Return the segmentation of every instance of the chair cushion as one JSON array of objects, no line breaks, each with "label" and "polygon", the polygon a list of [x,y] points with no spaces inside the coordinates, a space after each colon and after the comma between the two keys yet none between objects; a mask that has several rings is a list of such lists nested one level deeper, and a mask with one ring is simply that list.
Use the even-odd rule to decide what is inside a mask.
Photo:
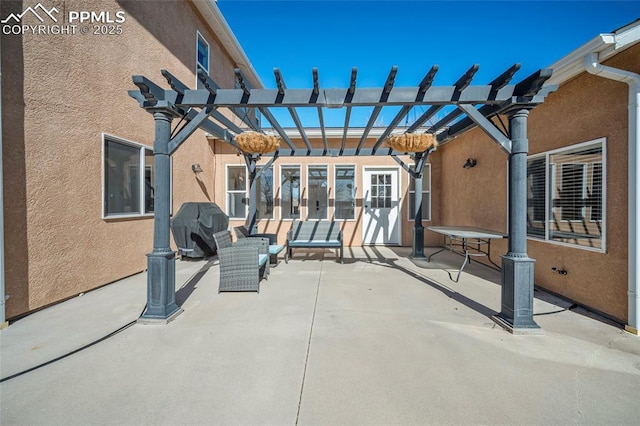
[{"label": "chair cushion", "polygon": [[259,266],[264,266],[269,258],[269,256],[265,254],[259,254],[258,258],[258,262]]},{"label": "chair cushion", "polygon": [[342,245],[340,241],[336,240],[293,240],[288,242],[290,247],[307,247],[311,248],[316,247],[339,247]]},{"label": "chair cushion", "polygon": [[274,245],[269,245],[269,254],[274,255],[279,253],[284,249],[284,245],[276,244]]}]

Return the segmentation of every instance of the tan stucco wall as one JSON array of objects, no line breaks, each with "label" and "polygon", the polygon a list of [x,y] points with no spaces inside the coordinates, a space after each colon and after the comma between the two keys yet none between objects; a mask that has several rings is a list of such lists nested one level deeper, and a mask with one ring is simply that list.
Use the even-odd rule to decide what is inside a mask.
[{"label": "tan stucco wall", "polygon": [[[549,95],[545,103],[532,111],[528,121],[530,155],[606,137],[606,215],[606,253],[597,252],[528,239],[528,254],[535,259],[535,284],[622,320],[627,318],[627,163],[628,141],[627,112],[628,86],[585,73],[561,86],[558,91]],[[506,230],[507,156],[477,128],[440,148],[442,159],[442,224],[478,226],[502,231]],[[607,65],[640,73],[640,44],[608,60]],[[467,157],[477,158],[478,166],[467,170],[461,168]],[[506,240],[493,245],[498,256],[507,251]],[[567,275],[560,275],[551,271],[554,266],[568,271]]]},{"label": "tan stucco wall", "polygon": [[[153,142],[153,118],[127,95],[127,90],[136,89],[131,80],[132,74],[142,74],[167,88],[159,70],[166,68],[189,86],[195,85],[196,29],[200,31],[210,44],[211,74],[218,83],[226,87],[233,86],[233,64],[189,2],[115,1],[88,2],[67,0],[47,2],[46,7],[56,6],[61,12],[73,10],[124,11],[126,16],[122,35],[2,35],[2,91],[6,263],[7,318],[13,317],[146,269],[146,254],[152,249],[153,217],[122,220],[102,220],[102,132],[150,146]],[[202,132],[196,132],[173,156],[173,198],[174,212],[185,201],[206,201],[212,199],[213,148]],[[38,1],[8,2],[2,0],[1,17],[36,5]],[[191,171],[191,163],[200,163],[205,172],[197,176]]]},{"label": "tan stucco wall", "polygon": [[[410,246],[413,240],[413,221],[408,221],[406,206],[407,201],[408,175],[393,159],[387,156],[344,157],[281,157],[274,162],[274,175],[279,176],[281,165],[301,165],[302,189],[306,186],[307,165],[329,165],[329,194],[333,193],[334,183],[334,165],[354,165],[356,172],[356,207],[354,220],[340,221],[343,232],[345,245],[352,246],[361,246],[363,239],[362,219],[363,207],[363,167],[372,166],[392,167],[400,170],[399,177],[401,245]],[[215,201],[223,210],[227,211],[225,173],[227,165],[245,165],[244,158],[236,155],[235,151],[228,144],[215,141]],[[263,219],[258,222],[259,232],[278,233],[278,240],[283,243],[286,239],[286,233],[290,228],[292,220],[280,219],[280,210],[277,189],[279,178],[276,179],[274,210],[274,220]],[[432,208],[431,215],[432,221],[440,216],[439,189],[436,184],[432,184]],[[306,192],[302,191],[301,218],[305,220],[307,212]],[[425,245],[435,245],[441,241],[437,237],[425,234]],[[329,148],[339,148],[342,137],[328,140]],[[439,174],[439,162],[435,159],[430,159],[433,175]],[[360,139],[347,139],[346,148],[356,148]],[[310,139],[313,148],[322,148],[322,141],[318,139]],[[230,220],[230,227],[244,224],[245,220]],[[365,143],[364,147],[371,147],[376,142],[376,138],[369,138]],[[331,220],[333,213],[333,206],[331,194],[328,214]],[[301,140],[292,139],[297,147],[303,147],[305,143]],[[413,164],[407,155],[400,158],[406,163]],[[264,156],[257,165],[266,164],[269,158]],[[424,221],[422,225],[427,226],[433,222]]]}]

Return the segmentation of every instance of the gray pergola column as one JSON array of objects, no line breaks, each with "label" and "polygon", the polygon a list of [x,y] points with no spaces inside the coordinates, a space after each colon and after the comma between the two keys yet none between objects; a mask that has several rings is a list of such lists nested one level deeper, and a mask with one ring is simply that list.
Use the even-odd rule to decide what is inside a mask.
[{"label": "gray pergola column", "polygon": [[170,249],[170,156],[169,144],[171,135],[171,122],[174,114],[169,110],[154,110],[153,114],[155,123],[154,158],[155,167],[154,174],[155,183],[154,200],[154,230],[153,251],[147,255],[148,262],[147,279],[147,307],[138,322],[144,323],[168,323],[183,311],[175,302],[175,252]]},{"label": "gray pergola column", "polygon": [[501,312],[494,317],[497,323],[514,334],[541,334],[542,331],[533,318],[534,260],[528,257],[527,250],[527,156],[528,150],[527,127],[527,119],[529,111],[525,109],[518,109],[509,113],[509,132],[512,143],[508,172],[509,186],[508,200],[509,212],[509,242],[507,255],[502,256],[502,291]]},{"label": "gray pergola column", "polygon": [[422,161],[422,156],[416,155],[414,158],[416,175],[410,177],[414,179],[415,213],[413,231],[414,229],[413,244],[411,256],[413,258],[425,258],[424,251],[424,228],[422,220],[422,209],[423,173],[425,161]]},{"label": "gray pergola column", "polygon": [[245,158],[249,181],[249,212],[247,228],[250,234],[257,234],[257,184],[256,180],[257,172],[257,156],[248,154],[245,154]]}]

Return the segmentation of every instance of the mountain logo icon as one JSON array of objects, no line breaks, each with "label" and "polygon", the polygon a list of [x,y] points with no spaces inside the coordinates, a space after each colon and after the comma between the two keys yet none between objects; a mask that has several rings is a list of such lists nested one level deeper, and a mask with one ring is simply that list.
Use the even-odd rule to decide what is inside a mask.
[{"label": "mountain logo icon", "polygon": [[[39,2],[35,7],[27,7],[22,13],[18,14],[11,13],[9,16],[2,20],[0,20],[0,23],[7,24],[11,21],[17,23],[21,22],[22,18],[29,13],[33,15],[42,23],[45,21],[42,16],[48,16],[52,21],[57,23],[57,18],[53,15],[54,11],[56,14],[60,12],[53,6],[49,11]],[[38,10],[40,13],[39,15]]]}]

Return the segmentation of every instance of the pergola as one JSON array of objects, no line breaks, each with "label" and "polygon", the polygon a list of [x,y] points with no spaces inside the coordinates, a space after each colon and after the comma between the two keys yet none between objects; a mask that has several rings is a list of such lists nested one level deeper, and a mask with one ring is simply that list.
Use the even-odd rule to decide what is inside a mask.
[{"label": "pergola", "polygon": [[[264,156],[271,157],[262,171],[280,157],[390,156],[415,179],[416,208],[412,257],[423,258],[424,232],[422,221],[422,173],[429,151],[412,153],[413,169],[397,156],[408,154],[390,149],[382,144],[416,105],[427,108],[404,132],[434,133],[441,145],[476,126],[482,129],[509,157],[509,205],[508,253],[502,257],[502,291],[501,312],[493,318],[509,331],[521,333],[534,333],[540,328],[533,319],[534,260],[527,256],[526,222],[527,212],[527,119],[529,111],[542,102],[555,87],[543,84],[551,75],[551,69],[542,69],[516,84],[510,82],[521,65],[515,64],[486,85],[471,85],[479,66],[474,64],[452,86],[433,86],[439,66],[433,66],[416,87],[394,87],[397,67],[391,69],[384,85],[378,88],[357,88],[357,68],[352,68],[349,88],[320,88],[318,70],[312,69],[313,88],[291,89],[287,87],[279,70],[274,71],[278,89],[254,89],[249,85],[239,69],[235,69],[236,89],[222,89],[210,76],[200,70],[197,77],[203,88],[193,90],[167,71],[161,71],[171,89],[165,89],[143,76],[133,76],[133,82],[139,88],[128,92],[154,119],[155,198],[154,247],[148,258],[147,307],[141,318],[142,322],[168,322],[182,311],[175,301],[175,252],[170,249],[170,157],[193,132],[200,128],[239,150],[234,136],[247,130],[262,132],[258,122],[245,112],[250,108],[258,109],[286,145]],[[322,111],[326,108],[346,108],[341,147],[329,149]],[[322,148],[313,148],[295,108],[313,108],[317,110],[323,144]],[[345,146],[353,107],[369,107],[373,108],[356,148]],[[256,228],[256,181],[260,173],[256,165],[260,155],[244,153],[250,183],[249,226],[253,234]],[[302,145],[294,143],[270,111],[275,108],[287,108],[299,132]],[[400,107],[398,112],[374,143],[368,137],[382,108],[387,106]],[[433,125],[424,125],[446,106],[456,107]],[[221,113],[226,108],[242,122],[241,127]],[[504,114],[508,119],[508,128],[500,119]],[[180,119],[174,130],[171,126],[173,119]]]}]

